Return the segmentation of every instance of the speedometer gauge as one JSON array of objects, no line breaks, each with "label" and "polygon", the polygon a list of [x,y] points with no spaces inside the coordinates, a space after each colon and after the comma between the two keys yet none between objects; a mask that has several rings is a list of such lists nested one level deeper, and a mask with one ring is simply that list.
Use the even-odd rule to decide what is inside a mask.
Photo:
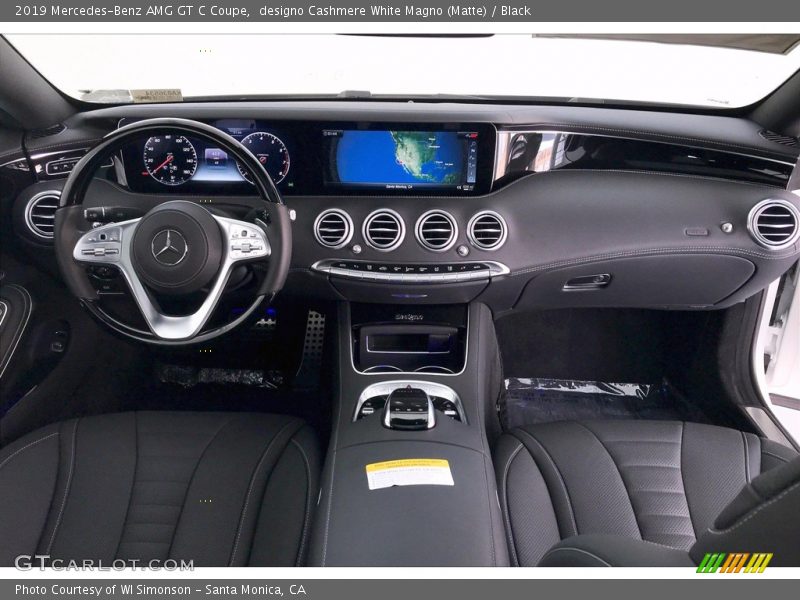
[{"label": "speedometer gauge", "polygon": [[181,135],[165,134],[157,136],[150,137],[145,144],[143,156],[145,167],[150,176],[165,185],[175,186],[180,185],[192,178],[197,168],[197,156],[195,148],[187,138]]},{"label": "speedometer gauge", "polygon": [[[280,183],[288,174],[290,166],[290,156],[285,144],[275,135],[265,132],[254,132],[243,138],[241,142],[256,158],[264,167],[276,185]],[[237,163],[239,171],[246,180],[253,184],[252,176],[241,164]]]}]

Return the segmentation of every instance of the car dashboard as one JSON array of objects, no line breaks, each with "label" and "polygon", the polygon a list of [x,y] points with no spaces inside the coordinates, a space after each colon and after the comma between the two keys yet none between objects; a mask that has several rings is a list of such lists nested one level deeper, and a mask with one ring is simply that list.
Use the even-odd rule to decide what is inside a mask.
[{"label": "car dashboard", "polygon": [[[604,306],[681,309],[724,308],[755,294],[781,273],[800,255],[800,215],[798,197],[786,190],[797,161],[798,148],[746,120],[725,116],[571,106],[507,106],[446,103],[339,102],[247,102],[134,105],[98,109],[80,114],[60,132],[28,141],[31,184],[20,190],[14,208],[16,232],[32,248],[45,251],[52,243],[47,226],[66,175],[85,151],[110,131],[149,117],[191,118],[212,125],[239,141],[255,155],[274,180],[294,219],[291,271],[284,291],[289,294],[378,303],[454,304],[479,299],[498,313],[523,308]],[[109,159],[87,194],[85,208],[145,211],[166,200],[185,199],[213,210],[257,200],[247,171],[218,148],[166,130],[162,134],[144,137]],[[124,289],[98,277],[98,293],[113,298],[124,294]],[[14,160],[0,169],[7,173],[16,168]]]}]

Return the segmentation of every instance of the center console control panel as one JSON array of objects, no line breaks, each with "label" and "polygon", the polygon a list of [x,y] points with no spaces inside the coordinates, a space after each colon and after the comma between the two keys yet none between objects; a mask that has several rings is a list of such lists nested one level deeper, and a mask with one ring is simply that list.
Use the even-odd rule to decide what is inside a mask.
[{"label": "center console control panel", "polygon": [[425,391],[420,388],[407,385],[393,390],[386,399],[383,416],[383,425],[389,429],[408,430],[419,430],[432,429],[436,423],[435,413],[431,399]]},{"label": "center console control panel", "polygon": [[378,414],[384,419],[384,425],[390,428],[405,429],[425,429],[433,427],[437,417],[445,417],[465,424],[466,418],[460,397],[453,389],[445,385],[426,381],[406,380],[397,380],[378,383],[369,386],[360,393],[353,419],[354,422]]}]

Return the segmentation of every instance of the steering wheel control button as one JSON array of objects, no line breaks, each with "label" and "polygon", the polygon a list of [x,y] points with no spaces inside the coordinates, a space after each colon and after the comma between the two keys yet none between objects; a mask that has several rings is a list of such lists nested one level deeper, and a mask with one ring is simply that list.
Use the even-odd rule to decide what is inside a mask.
[{"label": "steering wheel control button", "polygon": [[235,225],[231,225],[229,237],[229,258],[232,260],[239,260],[257,258],[263,258],[269,254],[268,250],[269,246],[265,236],[261,230],[255,227],[251,228],[245,228],[238,223]]}]

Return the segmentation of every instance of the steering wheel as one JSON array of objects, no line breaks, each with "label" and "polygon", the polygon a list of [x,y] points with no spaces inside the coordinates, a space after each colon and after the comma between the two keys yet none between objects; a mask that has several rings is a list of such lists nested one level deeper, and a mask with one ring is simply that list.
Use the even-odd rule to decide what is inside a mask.
[{"label": "steering wheel", "polygon": [[[54,234],[56,254],[62,275],[70,289],[96,317],[118,332],[140,341],[165,345],[179,345],[206,341],[223,334],[245,321],[267,297],[271,298],[283,287],[291,260],[291,219],[277,189],[261,163],[237,140],[214,127],[192,120],[160,118],[140,121],[120,128],[109,134],[80,160],[67,179],[55,217]],[[159,204],[141,216],[92,228],[84,215],[82,204],[98,168],[127,144],[148,134],[153,135],[167,132],[201,139],[226,152],[249,172],[260,201],[246,221],[211,212],[196,199],[169,200]],[[124,322],[103,309],[98,293],[91,284],[87,271],[92,266],[113,267],[121,273],[142,316],[148,330]],[[244,263],[253,265],[262,276],[247,308],[230,322],[209,328],[209,321],[218,305],[234,268]],[[195,299],[203,299],[192,314],[167,314],[157,299]],[[140,206],[152,205],[152,196],[146,196]],[[126,200],[135,199],[136,194],[126,194]]]}]

